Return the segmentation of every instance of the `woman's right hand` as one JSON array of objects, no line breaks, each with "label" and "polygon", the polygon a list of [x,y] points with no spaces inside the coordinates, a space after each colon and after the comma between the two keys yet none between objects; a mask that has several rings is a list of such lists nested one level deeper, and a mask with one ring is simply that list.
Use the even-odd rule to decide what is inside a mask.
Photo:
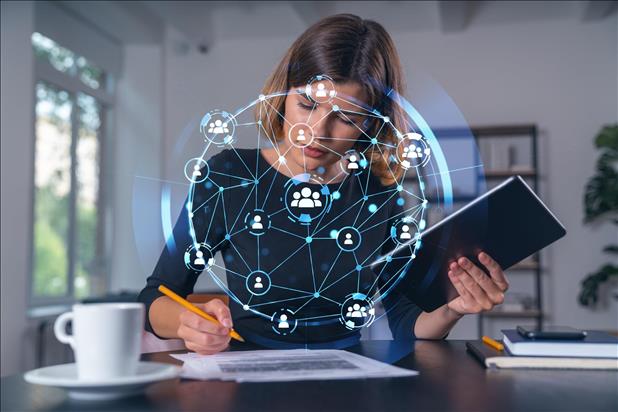
[{"label": "woman's right hand", "polygon": [[221,325],[216,324],[199,316],[191,311],[185,310],[179,316],[180,324],[177,331],[178,336],[184,340],[185,345],[188,349],[204,355],[214,354],[223,351],[228,347],[230,339],[229,331],[233,327],[231,314],[228,306],[219,299],[214,299],[204,304],[194,304],[198,307],[218,320]]}]

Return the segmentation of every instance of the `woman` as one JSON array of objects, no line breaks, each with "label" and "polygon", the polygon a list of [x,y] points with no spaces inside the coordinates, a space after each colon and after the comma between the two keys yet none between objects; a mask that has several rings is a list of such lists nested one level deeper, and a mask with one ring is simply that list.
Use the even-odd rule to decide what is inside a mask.
[{"label": "woman", "polygon": [[[262,95],[288,90],[287,94],[259,103],[255,121],[260,131],[272,141],[274,147],[254,150],[225,150],[208,160],[208,183],[196,185],[190,207],[183,209],[174,229],[174,237],[179,250],[165,248],[139,299],[147,305],[146,329],[163,338],[182,338],[188,349],[204,354],[212,354],[226,349],[230,341],[229,328],[233,327],[247,340],[267,346],[284,342],[290,346],[320,345],[341,346],[353,344],[360,336],[359,330],[326,315],[349,307],[350,317],[362,318],[361,305],[342,305],[341,301],[351,291],[383,283],[368,267],[374,257],[391,249],[393,244],[388,235],[391,225],[407,211],[398,199],[396,182],[403,172],[402,168],[393,169],[389,163],[389,151],[397,147],[397,137],[391,132],[383,132],[375,120],[358,114],[358,107],[374,107],[403,131],[405,125],[402,115],[385,93],[391,89],[402,95],[405,86],[398,56],[390,36],[378,23],[347,14],[327,17],[311,27],[295,41],[266,83]],[[429,314],[394,289],[383,301],[394,338],[443,339],[462,316],[489,310],[502,302],[508,283],[499,265],[487,254],[481,252],[477,258],[485,266],[483,270],[464,257],[450,264],[449,277],[460,296]],[[237,299],[231,299],[229,307],[218,299],[201,305],[203,310],[215,316],[223,326],[218,326],[187,311],[157,291],[158,285],[164,284],[184,296],[191,293],[200,269],[185,265],[184,248],[192,244],[191,229],[204,247],[198,256],[202,264],[207,257],[210,265],[221,266],[211,259],[218,250],[224,257],[228,290]],[[324,190],[337,195],[329,206],[327,222],[310,216],[308,225],[290,218],[289,212],[303,202],[312,202],[314,188],[316,208],[324,206],[318,196]],[[333,110],[333,101],[316,98],[321,89],[309,97],[304,87],[320,74],[326,74],[334,96],[347,96],[337,100],[337,110]],[[332,229],[365,225],[362,232],[351,231],[342,242],[359,243],[355,250],[316,240],[332,238]],[[351,151],[366,154],[367,175],[362,185],[349,170],[359,159],[345,155]],[[291,177],[306,173],[314,177],[302,189],[292,190],[291,207],[281,207],[288,200]],[[364,201],[370,192],[381,206],[368,212]],[[249,226],[243,228],[243,216],[250,216]],[[370,143],[367,137],[377,135],[379,142]],[[303,319],[293,319],[302,310]],[[273,314],[270,320],[258,314]],[[299,320],[305,327],[293,328]]]}]

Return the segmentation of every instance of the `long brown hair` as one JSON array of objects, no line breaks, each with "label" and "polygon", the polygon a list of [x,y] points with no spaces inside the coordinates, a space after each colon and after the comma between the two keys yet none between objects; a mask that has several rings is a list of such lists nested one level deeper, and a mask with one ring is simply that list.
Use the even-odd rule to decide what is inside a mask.
[{"label": "long brown hair", "polygon": [[[267,95],[286,92],[291,88],[304,86],[317,75],[327,75],[335,82],[355,81],[364,88],[369,100],[366,104],[388,117],[396,130],[405,133],[406,119],[400,107],[388,95],[393,91],[402,96],[405,89],[404,77],[398,54],[390,36],[383,26],[373,20],[365,20],[353,14],[336,14],[322,19],[311,26],[297,38],[287,51],[278,65],[268,78],[262,90],[262,94]],[[372,156],[368,156],[372,173],[378,177],[385,186],[398,182],[405,170],[396,163],[389,165],[391,154],[395,153],[398,141],[396,133],[389,127],[385,127],[380,131],[381,122],[372,117],[370,125],[365,129],[365,133],[388,145],[382,147],[380,151],[371,150]],[[256,120],[260,121],[268,136],[277,141],[283,139],[283,120],[279,114],[284,115],[286,94],[282,94],[269,99],[269,104],[261,103],[256,105]]]}]

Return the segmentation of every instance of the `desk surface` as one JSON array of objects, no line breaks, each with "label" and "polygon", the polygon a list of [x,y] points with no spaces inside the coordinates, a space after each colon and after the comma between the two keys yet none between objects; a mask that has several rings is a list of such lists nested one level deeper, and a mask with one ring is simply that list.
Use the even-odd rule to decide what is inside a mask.
[{"label": "desk surface", "polygon": [[[174,380],[151,385],[143,395],[105,403],[83,403],[69,400],[63,390],[27,384],[19,374],[1,379],[1,411],[171,411],[322,411],[430,411],[618,411],[618,372],[603,371],[507,370],[496,371],[486,370],[466,352],[463,341],[418,341],[412,343],[398,343],[387,341],[365,341],[349,350],[377,359],[419,371],[421,375],[407,378],[271,383],[242,383],[210,381]],[[144,355],[145,360],[179,363],[167,353]]]}]

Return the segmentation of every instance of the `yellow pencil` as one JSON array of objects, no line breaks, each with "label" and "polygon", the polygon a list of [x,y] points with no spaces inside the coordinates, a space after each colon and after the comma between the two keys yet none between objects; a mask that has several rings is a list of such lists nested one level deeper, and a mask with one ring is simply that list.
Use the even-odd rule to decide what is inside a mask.
[{"label": "yellow pencil", "polygon": [[482,341],[489,346],[499,351],[503,351],[504,349],[504,345],[499,342],[487,336],[482,336]]},{"label": "yellow pencil", "polygon": [[[191,303],[175,293],[168,288],[163,285],[159,285],[158,290],[187,309],[203,318],[212,322],[216,324],[221,325],[219,321],[215,318],[200,309]],[[241,342],[246,342],[234,329],[230,329],[230,336],[235,339]]]}]

